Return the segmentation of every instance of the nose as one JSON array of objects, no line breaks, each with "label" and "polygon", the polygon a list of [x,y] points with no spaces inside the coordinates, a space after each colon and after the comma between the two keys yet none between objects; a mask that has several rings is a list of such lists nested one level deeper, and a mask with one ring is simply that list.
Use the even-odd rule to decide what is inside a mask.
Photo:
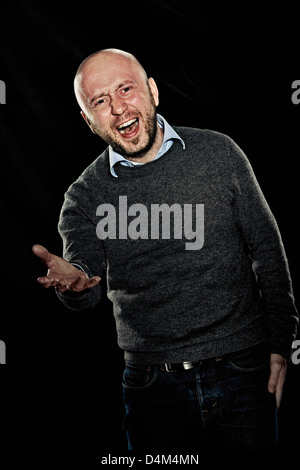
[{"label": "nose", "polygon": [[113,115],[122,115],[127,108],[127,104],[126,103],[122,98],[117,95],[116,95],[110,100],[111,111]]}]

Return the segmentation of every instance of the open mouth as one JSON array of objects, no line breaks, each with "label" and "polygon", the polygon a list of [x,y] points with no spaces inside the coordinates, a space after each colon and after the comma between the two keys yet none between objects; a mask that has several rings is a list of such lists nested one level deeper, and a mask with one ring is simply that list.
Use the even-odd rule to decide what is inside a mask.
[{"label": "open mouth", "polygon": [[135,119],[131,119],[122,124],[117,128],[120,133],[122,136],[127,138],[135,136],[137,134],[139,127],[139,119],[137,118],[133,118]]}]

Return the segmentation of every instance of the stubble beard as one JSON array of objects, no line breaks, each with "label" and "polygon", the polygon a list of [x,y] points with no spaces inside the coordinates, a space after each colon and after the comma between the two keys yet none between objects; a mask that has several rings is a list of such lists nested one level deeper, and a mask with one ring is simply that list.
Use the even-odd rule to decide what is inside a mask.
[{"label": "stubble beard", "polygon": [[[113,148],[113,150],[121,155],[125,158],[143,158],[147,152],[151,149],[155,142],[157,134],[157,117],[156,106],[152,95],[150,92],[150,105],[148,109],[145,114],[143,121],[145,125],[145,131],[147,138],[145,145],[141,148],[137,150],[130,151],[124,146],[109,134],[100,130],[97,126],[93,126],[93,130],[109,145]],[[139,141],[139,135],[136,139],[132,139],[131,144],[137,145]],[[139,115],[139,120],[141,115]]]}]

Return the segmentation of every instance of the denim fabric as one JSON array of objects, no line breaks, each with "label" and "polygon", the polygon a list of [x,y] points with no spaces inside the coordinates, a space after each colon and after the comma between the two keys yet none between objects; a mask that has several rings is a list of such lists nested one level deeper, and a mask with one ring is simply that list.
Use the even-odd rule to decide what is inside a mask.
[{"label": "denim fabric", "polygon": [[144,366],[127,364],[123,376],[123,397],[126,410],[124,425],[128,441],[128,449],[140,451],[151,450],[177,451],[183,449],[197,451],[209,449],[271,449],[276,446],[277,427],[275,397],[266,390],[270,371],[270,359],[267,347],[263,344],[217,359],[206,360],[194,369],[177,372],[163,372],[159,366]]}]

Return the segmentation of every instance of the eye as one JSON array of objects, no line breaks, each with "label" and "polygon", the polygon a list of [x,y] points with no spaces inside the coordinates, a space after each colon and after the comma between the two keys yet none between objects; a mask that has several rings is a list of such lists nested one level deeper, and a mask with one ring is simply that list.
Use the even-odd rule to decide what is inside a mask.
[{"label": "eye", "polygon": [[108,96],[105,96],[100,98],[95,101],[94,106],[98,108],[98,107],[102,107],[101,108],[107,105],[109,99]]},{"label": "eye", "polygon": [[131,86],[126,86],[128,87],[124,87],[122,90],[123,95],[124,94],[129,92],[132,88]]}]

